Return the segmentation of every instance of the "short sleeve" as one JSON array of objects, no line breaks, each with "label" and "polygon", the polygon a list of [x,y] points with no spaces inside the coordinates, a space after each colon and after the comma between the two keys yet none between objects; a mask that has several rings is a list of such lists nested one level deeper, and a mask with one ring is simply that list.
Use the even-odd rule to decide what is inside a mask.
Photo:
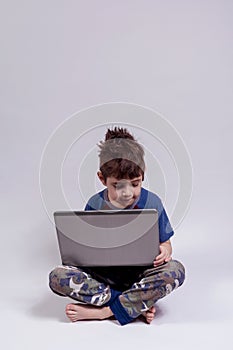
[{"label": "short sleeve", "polygon": [[163,208],[161,212],[160,214],[159,212],[159,226],[160,242],[162,243],[170,239],[174,234],[174,232],[172,228],[166,212],[164,208]]},{"label": "short sleeve", "polygon": [[141,193],[141,197],[138,204],[139,204],[139,208],[155,209],[158,211],[159,221],[159,228],[160,242],[162,243],[170,239],[174,234],[174,232],[171,225],[167,214],[164,208],[161,200],[158,195],[143,188]]}]

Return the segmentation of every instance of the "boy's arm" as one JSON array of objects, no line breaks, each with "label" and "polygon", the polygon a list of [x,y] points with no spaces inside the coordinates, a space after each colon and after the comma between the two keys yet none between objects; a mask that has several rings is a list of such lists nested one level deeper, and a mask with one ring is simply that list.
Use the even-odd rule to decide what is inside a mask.
[{"label": "boy's arm", "polygon": [[171,260],[172,251],[172,247],[171,244],[170,239],[160,244],[160,253],[155,259],[153,263],[154,267],[158,266],[162,264]]}]

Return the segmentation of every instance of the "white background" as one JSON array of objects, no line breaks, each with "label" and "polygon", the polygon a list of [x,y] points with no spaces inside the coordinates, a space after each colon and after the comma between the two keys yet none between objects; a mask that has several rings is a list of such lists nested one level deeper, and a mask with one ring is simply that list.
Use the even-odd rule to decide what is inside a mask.
[{"label": "white background", "polygon": [[[232,297],[233,287],[231,262],[232,252],[232,136],[232,82],[233,74],[232,23],[233,5],[231,1],[151,1],[60,1],[25,1],[2,1],[0,10],[1,64],[1,167],[0,172],[1,188],[1,343],[8,349],[62,349],[66,347],[125,348],[133,345],[137,349],[153,346],[164,349],[211,348],[216,349],[231,342],[232,316],[233,308]],[[138,321],[122,328],[114,321],[89,321],[70,324],[64,316],[64,308],[68,300],[53,295],[47,287],[48,273],[59,261],[55,230],[46,213],[40,197],[39,180],[40,161],[45,144],[55,129],[71,115],[92,105],[119,101],[133,103],[148,107],[161,113],[180,134],[186,145],[191,157],[193,169],[193,196],[189,211],[182,223],[176,230],[176,235],[173,240],[174,256],[183,262],[187,271],[187,279],[183,286],[158,304],[158,313],[152,324],[148,326]],[[77,200],[77,206],[83,207],[84,199]],[[147,173],[150,185],[153,177]]]}]

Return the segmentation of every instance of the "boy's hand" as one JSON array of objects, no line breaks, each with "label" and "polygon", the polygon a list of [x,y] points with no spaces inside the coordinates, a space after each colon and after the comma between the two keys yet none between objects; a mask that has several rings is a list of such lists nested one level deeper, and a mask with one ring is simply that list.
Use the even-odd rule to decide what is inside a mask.
[{"label": "boy's hand", "polygon": [[160,253],[155,259],[153,262],[154,267],[156,267],[162,264],[171,260],[172,259],[171,255],[172,253],[172,249],[171,245],[170,240],[167,241],[160,244]]}]

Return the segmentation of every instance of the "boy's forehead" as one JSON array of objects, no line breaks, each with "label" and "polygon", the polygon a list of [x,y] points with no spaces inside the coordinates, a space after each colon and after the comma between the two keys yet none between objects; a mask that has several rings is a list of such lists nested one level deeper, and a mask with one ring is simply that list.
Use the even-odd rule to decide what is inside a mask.
[{"label": "boy's forehead", "polygon": [[142,179],[142,176],[136,177],[131,179],[129,178],[118,179],[112,176],[107,178],[109,179],[108,180],[111,182],[117,183],[122,182],[120,183],[128,182],[132,182],[137,181]]}]

